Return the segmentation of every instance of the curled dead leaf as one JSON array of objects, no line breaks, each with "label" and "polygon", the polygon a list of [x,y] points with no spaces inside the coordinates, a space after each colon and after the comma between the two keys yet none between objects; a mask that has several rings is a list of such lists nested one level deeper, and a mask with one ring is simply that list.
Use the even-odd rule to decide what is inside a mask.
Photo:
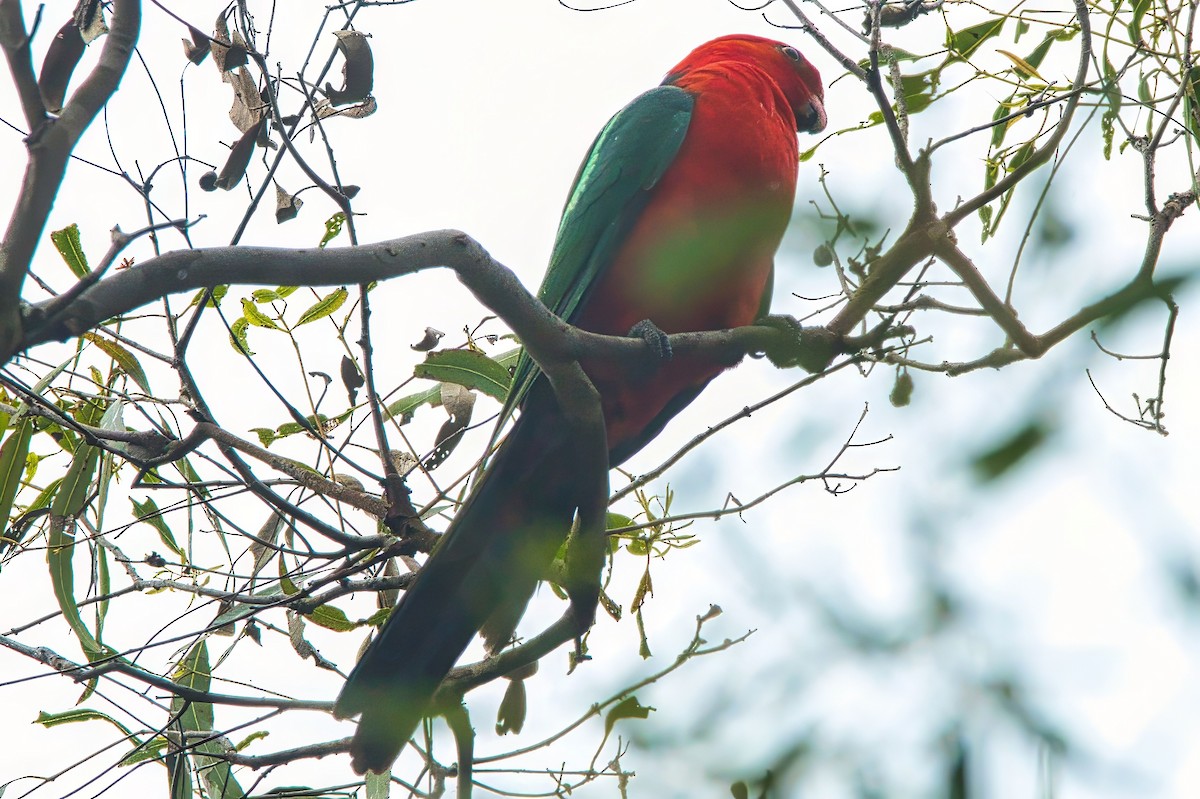
[{"label": "curled dead leaf", "polygon": [[341,361],[340,372],[343,384],[348,393],[350,405],[356,404],[357,398],[357,391],[365,384],[365,380],[363,376],[360,372],[354,360],[349,356],[344,354]]},{"label": "curled dead leaf", "polygon": [[260,119],[256,125],[245,132],[233,147],[216,180],[216,187],[229,191],[235,187],[242,179],[253,155],[257,139],[265,120]]},{"label": "curled dead leaf", "polygon": [[392,449],[389,454],[396,469],[398,474],[405,476],[411,472],[416,467],[418,463],[417,459],[410,453],[406,451],[397,449]]},{"label": "curled dead leaf", "polygon": [[212,39],[194,26],[188,26],[191,39],[182,39],[185,55],[192,63],[198,65],[203,62],[211,50]]},{"label": "curled dead leaf", "polygon": [[277,225],[295,218],[303,204],[303,201],[295,195],[290,194],[277,183],[276,187],[277,202],[275,216],[276,214]]},{"label": "curled dead leaf", "polygon": [[51,42],[43,61],[38,80],[38,87],[47,110],[52,113],[60,113],[63,107],[65,95],[72,73],[82,57],[86,45],[73,18],[61,27]]},{"label": "curled dead leaf", "polygon": [[322,119],[333,117],[341,117],[358,119],[367,117],[375,113],[378,107],[376,99],[372,95],[359,104],[344,108],[335,108],[329,100],[323,99],[317,103],[314,108],[318,117]]},{"label": "curled dead leaf", "polygon": [[445,334],[442,332],[431,327],[425,327],[424,336],[418,343],[411,345],[411,349],[420,352],[428,352],[434,348]]},{"label": "curled dead leaf", "polygon": [[338,41],[337,45],[345,61],[343,68],[343,88],[335,89],[328,82],[325,87],[326,94],[332,104],[336,106],[358,103],[368,98],[373,88],[373,55],[366,35],[358,31],[344,30],[333,32]]},{"label": "curled dead leaf", "polygon": [[100,0],[82,0],[77,5],[73,17],[74,21],[86,46],[109,31],[103,15],[103,7]]},{"label": "curled dead leaf", "polygon": [[443,382],[440,387],[442,404],[449,417],[439,430],[433,451],[424,462],[424,467],[429,471],[442,464],[461,441],[464,433],[471,420],[476,397],[474,393],[463,386],[453,383]]}]

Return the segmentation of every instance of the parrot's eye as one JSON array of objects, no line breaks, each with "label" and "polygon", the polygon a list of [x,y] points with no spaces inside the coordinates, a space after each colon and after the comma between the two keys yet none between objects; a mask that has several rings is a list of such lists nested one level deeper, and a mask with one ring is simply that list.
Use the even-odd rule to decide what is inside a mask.
[{"label": "parrot's eye", "polygon": [[789,46],[783,46],[780,51],[791,60],[798,63],[802,61],[802,56],[796,48]]}]

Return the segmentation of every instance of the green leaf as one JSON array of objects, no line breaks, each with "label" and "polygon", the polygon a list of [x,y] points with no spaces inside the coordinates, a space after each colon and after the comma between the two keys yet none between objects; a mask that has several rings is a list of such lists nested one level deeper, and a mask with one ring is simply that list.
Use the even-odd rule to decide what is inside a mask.
[{"label": "green leaf", "polygon": [[269,317],[262,313],[251,300],[243,298],[241,301],[244,317],[249,324],[258,327],[275,330],[279,329],[278,325]]},{"label": "green leaf", "polygon": [[[198,484],[202,482],[200,477],[191,464],[189,458],[181,458],[173,464],[181,476],[190,484]],[[208,497],[208,490],[204,486],[196,485],[194,489],[203,496]]]},{"label": "green leaf", "polygon": [[364,626],[370,626],[380,628],[390,615],[393,608],[383,608],[378,610],[370,616],[360,622]]},{"label": "green leaf", "polygon": [[[881,63],[912,61],[920,60],[923,56],[917,54],[900,48],[886,46],[881,50],[879,59]],[[859,67],[865,71],[871,70],[871,61],[868,57],[857,61]]]},{"label": "green leaf", "polygon": [[[253,615],[263,610],[266,606],[259,604],[244,604],[240,603],[234,605],[220,614],[208,625],[213,628],[224,626]],[[273,585],[265,589],[252,593],[256,597],[284,597],[284,589],[279,585]]]},{"label": "green leaf", "polygon": [[319,626],[338,632],[346,632],[356,629],[360,624],[350,621],[343,611],[335,606],[327,605],[321,605],[313,610],[310,614],[306,614],[307,618]]},{"label": "green leaf", "polygon": [[916,114],[924,110],[931,105],[933,98],[932,92],[909,95],[905,97],[905,102],[906,110],[909,116]]},{"label": "green leaf", "polygon": [[275,292],[280,299],[286,299],[299,288],[296,286],[277,286]]},{"label": "green leaf", "polygon": [[62,484],[64,478],[55,478],[37,495],[32,503],[26,508],[26,512],[38,510],[48,507]]},{"label": "green leaf", "polygon": [[85,444],[77,448],[71,464],[55,497],[51,507],[51,512],[53,516],[74,517],[81,513],[89,492],[99,456],[99,450],[95,447]]},{"label": "green leaf", "polygon": [[998,124],[1000,120],[1012,113],[1012,103],[1013,97],[1011,94],[1007,101],[999,103],[993,114],[992,120],[995,124],[992,129],[991,148],[994,150],[999,148],[1003,143],[1006,134],[1011,123],[1002,124]]},{"label": "green leaf", "polygon": [[344,286],[331,293],[303,312],[295,327],[298,327],[331,315],[344,304],[348,296],[348,291]]},{"label": "green leaf", "polygon": [[1153,100],[1152,93],[1149,87],[1150,74],[1141,74],[1139,80],[1137,94],[1139,101],[1144,105],[1148,106],[1153,105]]},{"label": "green leaf", "polygon": [[511,383],[511,376],[506,368],[482,353],[472,350],[442,350],[428,354],[425,361],[415,367],[414,373],[416,377],[458,384],[470,389],[475,389],[502,402],[507,396]]},{"label": "green leaf", "polygon": [[1053,432],[1052,427],[1044,421],[1034,420],[1022,426],[972,459],[972,468],[978,478],[983,481],[992,481],[1002,476],[1036,452],[1048,439]]},{"label": "green leaf", "polygon": [[177,555],[183,563],[187,563],[188,559],[184,551],[178,544],[172,532],[166,523],[161,512],[153,499],[149,497],[142,503],[130,497],[131,502],[138,520],[151,526],[156,530],[164,546]]},{"label": "green leaf", "polygon": [[191,774],[191,764],[190,759],[186,753],[173,750],[173,747],[168,747],[168,753],[164,757],[164,762],[167,767],[170,795],[170,799],[194,799],[194,791]]},{"label": "green leaf", "polygon": [[281,298],[279,292],[271,289],[256,289],[250,294],[255,303],[269,303]]},{"label": "green leaf", "polygon": [[67,227],[50,234],[52,242],[67,265],[76,278],[81,278],[90,272],[86,256],[82,249],[78,225],[73,223]]},{"label": "green leaf", "polygon": [[[210,297],[206,303],[207,307],[218,307],[228,292],[229,285],[224,284],[213,287]],[[193,296],[188,307],[196,306],[205,297],[209,290],[207,289],[199,289]]]},{"label": "green leaf", "polygon": [[99,449],[90,445],[82,445],[76,451],[71,465],[51,503],[51,517],[47,545],[47,560],[54,593],[64,617],[80,641],[81,647],[90,662],[109,655],[109,651],[94,637],[82,620],[73,591],[74,517],[82,512],[91,488],[91,484],[99,458]]},{"label": "green leaf", "polygon": [[13,539],[5,537],[8,529],[9,518],[24,472],[34,428],[33,420],[25,419],[17,425],[0,446],[0,554],[11,543],[17,543]]},{"label": "green leaf", "polygon": [[121,730],[123,734],[136,742],[137,738],[131,730],[112,717],[99,711],[86,708],[77,708],[59,713],[52,713],[40,712],[35,722],[47,728],[65,724],[96,720],[106,721]]},{"label": "green leaf", "polygon": [[123,767],[128,767],[144,762],[161,759],[163,751],[168,748],[169,743],[165,737],[157,736],[145,742],[139,742],[136,747],[121,758],[119,765]]},{"label": "green leaf", "polygon": [[[101,455],[99,480],[97,481],[98,495],[93,507],[97,526],[102,529],[104,513],[106,508],[114,470],[114,453],[105,450]],[[124,400],[116,400],[109,403],[97,425],[101,430],[110,433],[125,433],[127,429],[123,416]],[[121,452],[126,452],[128,445],[123,442],[114,442],[111,447]]]},{"label": "green leaf", "polygon": [[234,746],[235,751],[240,752],[244,752],[253,742],[269,737],[271,731],[263,730],[258,730],[245,737]]},{"label": "green leaf", "polygon": [[979,212],[982,226],[981,243],[986,241],[991,234],[991,224],[993,216],[993,208],[989,205],[980,207]]},{"label": "green leaf", "polygon": [[[639,656],[644,659],[648,659],[652,657],[652,652],[649,646],[647,634],[645,628],[643,614],[640,608],[635,613],[635,619],[639,635]],[[646,576],[648,577],[648,571]]]},{"label": "green leaf", "polygon": [[889,401],[893,406],[898,408],[907,406],[910,404],[913,392],[914,384],[911,374],[906,370],[897,373],[892,389],[889,395]]},{"label": "green leaf", "polygon": [[647,596],[653,596],[653,585],[650,572],[647,567],[644,571],[630,606],[631,610],[636,612],[640,611],[646,600]]},{"label": "green leaf", "polygon": [[[97,591],[101,596],[106,597],[111,593],[111,575],[108,561],[109,557],[108,550],[102,547],[97,547],[96,551],[97,565],[96,569],[98,586]],[[110,600],[106,598],[95,603],[95,638],[102,642],[104,626],[110,604]]]},{"label": "green leaf", "polygon": [[282,593],[287,596],[294,596],[299,593],[300,589],[291,578],[287,567],[282,555],[278,560],[279,586]]},{"label": "green leaf", "polygon": [[[901,75],[900,80],[900,88],[905,96],[928,93],[937,88],[940,82],[940,70],[935,69],[911,74]],[[889,76],[889,84],[896,85]]]},{"label": "green leaf", "polygon": [[[1053,35],[1046,35],[1043,40],[1024,60],[1029,66],[1035,69],[1041,65],[1051,46],[1060,39]],[[1046,82],[1043,78],[1034,71],[1033,75]]]},{"label": "green leaf", "polygon": [[[186,688],[201,692],[207,692],[211,685],[211,670],[205,638],[201,638],[192,647],[184,658],[180,661],[171,677],[174,682]],[[214,727],[214,712],[212,703],[190,701],[176,695],[171,701],[171,716],[177,719],[180,730],[185,733],[189,732],[212,731]]]},{"label": "green leaf", "polygon": [[385,409],[386,418],[401,418],[401,424],[405,424],[411,420],[412,416],[419,407],[428,404],[432,405],[440,402],[441,392],[439,385],[425,391],[403,397],[387,405]]},{"label": "green leaf", "polygon": [[346,221],[346,217],[345,213],[339,211],[332,215],[325,223],[325,232],[318,245],[319,248],[323,248],[332,240],[339,235]]},{"label": "green leaf", "polygon": [[[1007,50],[997,48],[997,52],[1008,58],[1015,65],[1018,74],[1027,79],[1032,78],[1036,78],[1044,83],[1049,83],[1037,72],[1036,65],[1025,59]],[[1048,45],[1052,40],[1048,39],[1043,43]]]},{"label": "green leaf", "polygon": [[1103,65],[1104,72],[1103,97],[1107,107],[1101,118],[1101,127],[1104,143],[1103,153],[1105,160],[1110,160],[1115,130],[1115,122],[1122,106],[1122,97],[1119,87],[1116,71],[1111,62],[1106,58]]},{"label": "green leaf", "polygon": [[1152,0],[1133,0],[1131,7],[1131,14],[1128,29],[1130,37],[1130,41],[1136,46],[1143,42],[1142,33],[1142,20],[1146,12],[1152,5]]},{"label": "green leaf", "polygon": [[[204,780],[210,795],[230,799],[242,799],[246,794],[232,774],[229,763],[217,756],[225,753],[219,740],[201,740],[192,745],[190,756]],[[211,668],[205,639],[201,639],[192,648],[184,659],[180,662],[172,679],[179,685],[198,691],[207,692],[211,687]],[[176,695],[171,702],[172,716],[177,718],[184,733],[212,733],[216,728],[214,710],[212,703],[187,701]]]},{"label": "green leaf", "polygon": [[651,711],[656,708],[648,706],[641,706],[635,696],[631,696],[624,699],[605,715],[605,737],[607,738],[616,722],[622,719],[646,719]]},{"label": "green leaf", "polygon": [[252,357],[255,353],[249,348],[248,341],[248,331],[249,323],[245,317],[240,317],[233,322],[230,328],[230,345],[240,354]]},{"label": "green leaf", "polygon": [[951,61],[955,58],[965,60],[970,58],[984,41],[998,35],[1001,31],[1006,19],[1002,17],[997,17],[969,27],[957,32],[948,31],[946,44],[952,53]]},{"label": "green leaf", "polygon": [[613,530],[620,529],[634,525],[634,520],[628,516],[610,511],[606,515],[606,530]]},{"label": "green leaf", "polygon": [[1189,70],[1184,87],[1184,102],[1185,126],[1195,140],[1200,141],[1200,66],[1194,66]]},{"label": "green leaf", "polygon": [[1035,150],[1034,142],[1031,140],[1022,145],[1012,157],[1007,166],[1007,171],[1012,172],[1016,170],[1029,160]]},{"label": "green leaf", "polygon": [[[334,429],[348,419],[353,411],[348,410],[332,418],[320,413],[305,417],[307,425],[293,421],[284,423],[274,430],[275,440],[300,433],[307,433],[311,430],[327,433]],[[311,467],[305,466],[304,468],[312,469]]]},{"label": "green leaf", "polygon": [[83,334],[83,338],[91,342],[113,359],[121,369],[127,375],[147,394],[152,394],[145,372],[136,356],[129,350],[120,344],[103,337],[93,332],[89,331]]},{"label": "green leaf", "polygon": [[254,432],[258,438],[261,446],[268,448],[277,438],[275,430],[268,428],[263,428],[250,428],[250,432]]},{"label": "green leaf", "polygon": [[[66,370],[66,368],[76,361],[76,356],[72,355],[51,370],[34,385],[30,393],[39,396],[43,395],[46,390],[54,380]],[[28,410],[28,406],[23,400],[18,406],[17,413],[10,419],[10,423],[22,417]]]},{"label": "green leaf", "polygon": [[376,774],[373,772],[369,772],[364,776],[364,780],[366,791],[366,799],[389,799],[390,795],[391,781],[391,769],[382,774]]}]

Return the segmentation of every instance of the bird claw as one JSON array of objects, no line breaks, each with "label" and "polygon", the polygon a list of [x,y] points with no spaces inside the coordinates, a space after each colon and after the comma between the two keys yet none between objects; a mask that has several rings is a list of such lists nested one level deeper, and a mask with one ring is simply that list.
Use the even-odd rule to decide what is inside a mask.
[{"label": "bird claw", "polygon": [[799,367],[811,373],[819,372],[829,365],[837,349],[836,344],[831,334],[823,328],[805,328],[794,317],[787,315],[771,315],[759,319],[754,324],[781,331],[786,337],[786,341],[766,347],[763,354],[778,368]]},{"label": "bird claw", "polygon": [[585,646],[582,635],[578,635],[574,640],[574,649],[569,656],[569,673],[573,673],[574,669],[582,663],[592,659]]},{"label": "bird claw", "polygon": [[657,358],[662,361],[670,360],[673,354],[669,339],[669,335],[662,330],[649,319],[643,319],[630,329],[627,336],[634,338],[640,338],[645,341]]}]

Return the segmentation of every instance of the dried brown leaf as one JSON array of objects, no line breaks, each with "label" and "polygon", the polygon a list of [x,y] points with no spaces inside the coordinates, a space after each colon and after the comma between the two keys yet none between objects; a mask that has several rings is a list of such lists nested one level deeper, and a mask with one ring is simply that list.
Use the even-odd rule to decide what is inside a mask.
[{"label": "dried brown leaf", "polygon": [[232,149],[216,180],[216,187],[226,190],[234,188],[242,179],[253,155],[257,138],[264,120],[259,120],[258,124],[245,132]]},{"label": "dried brown leaf", "polygon": [[108,32],[108,27],[104,19],[103,8],[99,0],[80,0],[76,7],[74,14],[74,20],[85,45],[90,43]]},{"label": "dried brown leaf", "polygon": [[470,390],[458,384],[445,382],[440,385],[442,405],[450,416],[439,430],[434,450],[423,464],[428,471],[435,468],[445,461],[460,442],[472,416],[476,395]]},{"label": "dried brown leaf", "polygon": [[212,39],[194,26],[188,25],[191,40],[182,39],[185,55],[192,63],[198,65],[205,60],[212,48]]},{"label": "dried brown leaf", "polygon": [[276,184],[277,205],[276,206],[276,216],[277,224],[292,220],[297,216],[299,211],[303,204],[302,200],[294,195],[290,194],[278,184]]},{"label": "dried brown leaf", "polygon": [[344,30],[333,32],[338,40],[338,47],[345,60],[343,67],[343,88],[335,89],[328,82],[325,87],[326,94],[333,105],[340,106],[360,102],[368,98],[373,88],[373,55],[366,35],[358,31]]},{"label": "dried brown leaf", "polygon": [[73,18],[61,27],[51,42],[43,61],[38,80],[38,85],[45,107],[52,113],[59,113],[63,108],[66,91],[72,74],[82,56],[86,45]]},{"label": "dried brown leaf", "polygon": [[366,117],[375,113],[378,107],[375,97],[371,96],[360,104],[344,108],[336,108],[327,100],[323,99],[315,105],[315,110],[319,118],[324,119],[332,117],[342,117],[358,119]]}]

